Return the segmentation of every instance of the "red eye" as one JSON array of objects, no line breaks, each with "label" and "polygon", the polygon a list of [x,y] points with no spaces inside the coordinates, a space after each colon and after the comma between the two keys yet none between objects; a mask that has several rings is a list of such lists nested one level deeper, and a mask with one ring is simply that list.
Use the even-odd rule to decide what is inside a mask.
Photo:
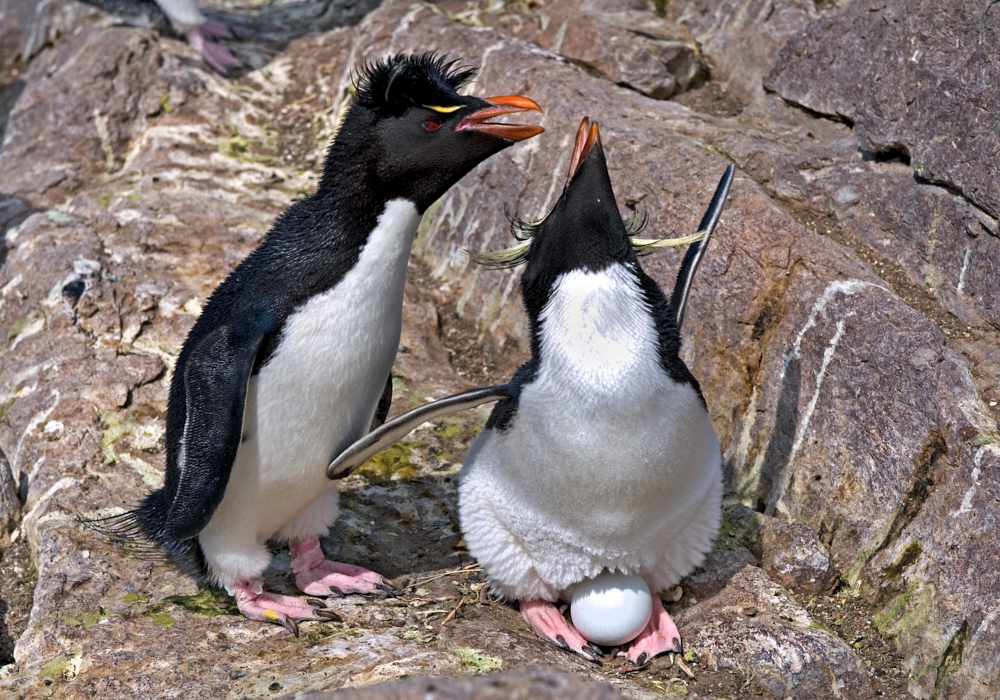
[{"label": "red eye", "polygon": [[423,125],[424,129],[429,132],[433,132],[438,130],[442,125],[440,121],[434,120],[427,120]]}]

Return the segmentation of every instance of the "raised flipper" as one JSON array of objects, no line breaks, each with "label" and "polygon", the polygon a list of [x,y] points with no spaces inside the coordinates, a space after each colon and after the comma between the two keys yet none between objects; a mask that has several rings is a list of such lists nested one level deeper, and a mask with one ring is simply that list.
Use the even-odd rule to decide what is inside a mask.
[{"label": "raised flipper", "polygon": [[424,422],[470,409],[485,403],[511,397],[512,393],[508,384],[470,390],[426,404],[396,417],[365,436],[350,446],[331,462],[327,469],[327,476],[331,479],[339,479],[348,475],[370,458],[396,442]]},{"label": "raised flipper", "polygon": [[251,328],[238,330],[230,325],[221,326],[206,335],[195,344],[183,368],[185,399],[185,421],[177,462],[179,472],[178,485],[171,501],[164,529],[167,540],[177,542],[194,537],[206,526],[223,497],[241,440],[247,389],[256,357],[267,330],[262,323]]},{"label": "raised flipper", "polygon": [[670,301],[670,307],[674,310],[678,330],[682,325],[688,294],[696,272],[706,250],[714,229],[722,214],[735,173],[735,166],[729,165],[721,179],[709,206],[697,231],[705,231],[704,237],[689,247],[682,262]]}]

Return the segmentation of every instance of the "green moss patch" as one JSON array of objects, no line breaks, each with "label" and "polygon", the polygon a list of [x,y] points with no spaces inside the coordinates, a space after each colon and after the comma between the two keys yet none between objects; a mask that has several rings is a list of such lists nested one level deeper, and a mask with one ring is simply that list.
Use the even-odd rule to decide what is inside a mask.
[{"label": "green moss patch", "polygon": [[179,606],[190,612],[209,616],[230,615],[238,615],[239,611],[237,606],[230,596],[222,590],[208,587],[203,587],[193,594],[171,596],[163,599],[165,603],[171,603]]},{"label": "green moss patch", "polygon": [[503,669],[503,660],[498,657],[489,655],[480,650],[469,647],[456,646],[451,648],[451,652],[455,653],[464,664],[478,673],[487,673]]},{"label": "green moss patch", "polygon": [[368,461],[358,469],[357,473],[371,483],[378,484],[385,484],[395,481],[410,481],[417,477],[417,469],[410,459],[413,448],[419,444],[410,440],[404,440],[382,451]]}]

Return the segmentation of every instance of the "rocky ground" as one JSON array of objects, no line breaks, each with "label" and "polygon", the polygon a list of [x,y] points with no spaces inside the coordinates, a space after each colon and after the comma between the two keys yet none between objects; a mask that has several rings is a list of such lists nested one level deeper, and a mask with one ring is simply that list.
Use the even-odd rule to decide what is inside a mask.
[{"label": "rocky ground", "polygon": [[[989,167],[1000,146],[999,6],[962,1],[949,13],[927,0],[719,0],[449,1],[436,4],[319,2],[217,5],[209,12],[239,29],[233,46],[249,67],[228,78],[212,73],[186,44],[68,0],[0,0],[0,228],[6,237],[0,273],[0,458],[0,553],[0,693],[13,698],[254,697],[418,698],[435,697],[1000,698],[999,578],[1000,488],[1000,176]],[[457,530],[455,488],[464,451],[486,417],[486,409],[425,426],[342,483],[343,516],[324,544],[332,555],[382,571],[403,588],[398,598],[333,601],[344,623],[304,623],[301,636],[244,620],[220,592],[201,588],[164,563],[112,546],[77,520],[121,511],[163,478],[163,415],[173,359],[209,292],[264,234],[274,217],[314,185],[324,149],[350,96],[351,66],[391,50],[442,50],[483,66],[477,94],[525,93],[544,105],[544,135],[481,164],[427,213],[414,247],[394,387],[394,412],[471,386],[504,380],[527,355],[516,274],[472,266],[463,249],[499,247],[510,241],[503,206],[529,217],[543,215],[558,194],[576,125],[584,114],[599,121],[622,214],[645,211],[651,235],[687,233],[695,226],[726,164],[738,166],[731,199],[695,285],[684,329],[684,357],[700,380],[724,450],[728,503],[716,550],[678,589],[664,594],[685,638],[686,654],[639,669],[616,659],[590,665],[536,639],[514,609],[492,599]],[[669,285],[681,253],[669,250],[643,260],[653,277]],[[286,589],[287,550],[277,547],[269,583]]]}]

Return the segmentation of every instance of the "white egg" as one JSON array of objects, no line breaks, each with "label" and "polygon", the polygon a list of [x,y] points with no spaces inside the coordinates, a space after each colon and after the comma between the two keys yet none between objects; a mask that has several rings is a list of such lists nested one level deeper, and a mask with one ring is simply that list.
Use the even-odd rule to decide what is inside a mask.
[{"label": "white egg", "polygon": [[649,622],[652,612],[652,599],[648,585],[638,576],[605,571],[601,574],[579,584],[573,594],[570,607],[570,613],[573,624],[583,637],[589,641],[602,646],[614,646],[623,644],[637,637]]}]

